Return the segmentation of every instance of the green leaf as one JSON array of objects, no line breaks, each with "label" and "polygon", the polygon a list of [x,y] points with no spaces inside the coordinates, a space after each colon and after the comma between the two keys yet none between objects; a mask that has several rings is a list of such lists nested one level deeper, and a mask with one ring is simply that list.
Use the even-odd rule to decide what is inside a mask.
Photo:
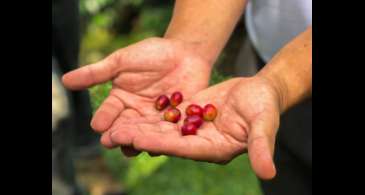
[{"label": "green leaf", "polygon": [[127,188],[132,188],[149,176],[155,171],[162,165],[167,162],[168,158],[167,156],[151,157],[146,153],[144,152],[135,158],[131,160],[129,169],[127,173],[126,180],[125,180]]}]

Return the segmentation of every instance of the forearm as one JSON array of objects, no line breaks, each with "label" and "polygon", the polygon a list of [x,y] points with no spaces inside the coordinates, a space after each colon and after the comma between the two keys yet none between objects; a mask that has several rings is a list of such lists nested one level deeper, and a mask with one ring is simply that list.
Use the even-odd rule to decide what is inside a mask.
[{"label": "forearm", "polygon": [[289,108],[311,95],[312,87],[312,29],[310,26],[307,30],[295,38],[279,51],[273,58],[257,75],[269,80],[277,90],[280,97],[280,107],[281,112],[285,112]]},{"label": "forearm", "polygon": [[243,11],[246,4],[246,0],[226,0],[223,2],[220,0],[199,1],[195,0],[176,0],[173,16],[164,37],[171,39],[176,39],[190,43],[193,45],[195,51],[212,64],[214,63],[227,41]]}]

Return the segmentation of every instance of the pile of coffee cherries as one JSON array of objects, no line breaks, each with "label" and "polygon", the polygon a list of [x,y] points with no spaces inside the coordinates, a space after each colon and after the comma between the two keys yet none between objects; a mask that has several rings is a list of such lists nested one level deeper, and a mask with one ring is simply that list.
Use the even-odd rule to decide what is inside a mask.
[{"label": "pile of coffee cherries", "polygon": [[[184,123],[181,129],[182,135],[195,135],[198,129],[203,123],[203,121],[213,121],[217,115],[217,110],[215,106],[211,104],[207,104],[203,108],[198,105],[194,104],[190,104],[185,110],[186,116]],[[155,108],[160,111],[167,109],[164,113],[164,120],[174,123],[176,123],[180,120],[181,116],[180,110],[176,107],[183,101],[183,97],[182,93],[178,92],[174,92],[169,99],[166,95],[162,95],[158,97],[155,103]]]}]

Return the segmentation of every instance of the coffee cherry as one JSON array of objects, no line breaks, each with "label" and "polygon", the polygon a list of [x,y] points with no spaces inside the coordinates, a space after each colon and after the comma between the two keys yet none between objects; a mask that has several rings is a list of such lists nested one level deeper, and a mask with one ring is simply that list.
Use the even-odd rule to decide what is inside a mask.
[{"label": "coffee cherry", "polygon": [[187,116],[197,115],[201,117],[203,117],[203,110],[200,106],[195,104],[192,104],[188,106],[185,111]]},{"label": "coffee cherry", "polygon": [[163,95],[159,96],[155,103],[155,108],[160,111],[166,108],[170,103],[170,102],[167,96],[166,95]]},{"label": "coffee cherry", "polygon": [[164,114],[164,120],[171,122],[176,123],[180,120],[181,114],[181,113],[178,109],[174,108],[169,108],[169,110],[168,108]]},{"label": "coffee cherry", "polygon": [[182,93],[178,92],[174,92],[171,96],[170,101],[171,105],[174,107],[178,106],[183,100],[183,96]]},{"label": "coffee cherry", "polygon": [[193,124],[191,123],[187,123],[189,124],[184,124],[181,129],[182,134],[183,136],[188,135],[196,135],[197,131],[198,128]]},{"label": "coffee cherry", "polygon": [[185,124],[191,123],[195,125],[198,129],[203,123],[203,119],[199,116],[197,115],[193,115],[191,116],[187,116],[187,118],[185,118],[184,123]]},{"label": "coffee cherry", "polygon": [[204,107],[203,112],[203,117],[205,121],[212,121],[216,118],[217,114],[217,110],[215,106],[211,104],[208,104]]}]

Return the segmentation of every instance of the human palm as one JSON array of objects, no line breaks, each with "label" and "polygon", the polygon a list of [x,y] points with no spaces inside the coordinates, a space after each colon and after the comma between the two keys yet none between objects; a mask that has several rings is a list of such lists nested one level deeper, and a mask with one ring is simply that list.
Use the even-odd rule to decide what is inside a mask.
[{"label": "human palm", "polygon": [[[159,95],[164,94],[170,94],[176,91],[181,91],[184,95],[187,98],[207,87],[211,71],[211,67],[207,62],[197,55],[195,51],[188,45],[181,42],[158,38],[150,38],[119,50],[99,62],[85,66],[64,75],[63,80],[64,85],[70,89],[78,90],[82,89],[111,80],[112,80],[112,88],[109,95],[97,110],[92,120],[91,125],[96,132],[103,132],[109,128],[117,118],[123,118],[152,115],[156,114],[153,104]],[[124,152],[134,154],[139,153],[128,147],[124,147]]]},{"label": "human palm", "polygon": [[176,91],[180,91],[187,97],[191,96],[202,89],[208,86],[208,82],[211,68],[203,59],[194,54],[194,52],[184,44],[178,42],[160,38],[150,38],[125,48],[120,49],[104,59],[96,63],[78,69],[64,75],[63,80],[64,85],[71,89],[83,89],[101,83],[112,80],[112,88],[109,95],[96,112],[92,121],[92,127],[97,131],[102,132],[109,128],[115,119],[131,113],[138,114],[142,116],[150,115],[157,113],[153,108],[154,102],[159,95],[164,94],[170,94]]},{"label": "human palm", "polygon": [[102,142],[106,147],[125,146],[129,146],[141,151],[145,151],[155,154],[163,154],[187,158],[195,160],[219,163],[227,163],[235,157],[243,152],[248,151],[252,167],[260,178],[272,178],[275,174],[275,168],[272,159],[276,133],[279,123],[279,99],[277,93],[270,83],[260,78],[235,78],[227,81],[202,91],[177,107],[182,111],[191,103],[203,105],[210,103],[214,104],[217,108],[218,112],[216,119],[212,122],[205,122],[199,129],[197,135],[182,136],[180,131],[182,124],[182,120],[177,124],[163,121],[160,114],[153,116],[152,115],[143,117],[132,116],[128,119],[121,118],[115,121],[109,130],[102,135]]}]

